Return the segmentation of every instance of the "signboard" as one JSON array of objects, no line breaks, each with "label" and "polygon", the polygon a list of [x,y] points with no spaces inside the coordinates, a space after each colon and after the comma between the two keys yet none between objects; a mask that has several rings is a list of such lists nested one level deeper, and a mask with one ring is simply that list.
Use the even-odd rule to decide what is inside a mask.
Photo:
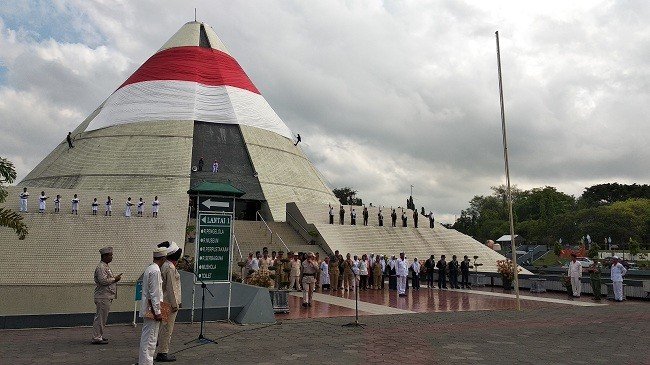
[{"label": "signboard", "polygon": [[142,299],[142,282],[143,281],[139,280],[136,282],[135,293],[135,301],[138,301]]},{"label": "signboard", "polygon": [[198,196],[198,211],[203,212],[234,212],[233,199],[231,198],[217,197],[205,196]]},{"label": "signboard", "polygon": [[232,214],[207,213],[199,212],[197,222],[198,220],[195,272],[199,278],[205,282],[223,282],[230,281],[230,258],[232,227]]}]

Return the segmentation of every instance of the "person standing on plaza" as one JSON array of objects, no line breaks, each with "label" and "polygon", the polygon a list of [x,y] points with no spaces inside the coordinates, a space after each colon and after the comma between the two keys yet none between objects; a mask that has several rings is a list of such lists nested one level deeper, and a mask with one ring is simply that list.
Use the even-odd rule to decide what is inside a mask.
[{"label": "person standing on plaza", "polygon": [[290,289],[300,291],[301,289],[300,276],[301,278],[301,262],[299,259],[299,255],[296,251],[293,256],[293,260],[291,261],[290,282]]},{"label": "person standing on plaza", "polygon": [[400,253],[400,257],[396,260],[396,264],[397,288],[398,295],[401,297],[406,297],[406,284],[408,273],[409,264],[406,261],[404,253]]},{"label": "person standing on plaza", "polygon": [[469,276],[470,262],[467,255],[465,255],[460,265],[461,277],[461,285],[463,289],[469,289],[470,287],[469,280]]},{"label": "person standing on plaza", "polygon": [[181,286],[180,275],[176,267],[177,262],[182,254],[182,250],[174,241],[170,242],[163,242],[157,246],[167,248],[166,256],[166,260],[160,268],[162,281],[163,295],[163,301],[167,303],[171,306],[171,310],[168,319],[160,324],[160,329],[158,337],[158,349],[155,361],[160,362],[171,362],[176,360],[175,356],[169,354],[169,350],[170,342],[177,314],[182,305],[181,300]]},{"label": "person standing on plaza", "polygon": [[92,344],[103,345],[109,342],[104,336],[104,331],[112,302],[117,296],[116,283],[120,281],[122,274],[114,276],[109,266],[113,259],[113,248],[109,246],[99,249],[101,257],[100,261],[94,272],[94,281],[96,285],[94,292],[94,302],[96,306],[96,313],[93,320],[93,333]]},{"label": "person standing on plaza", "polygon": [[446,261],[445,260],[445,255],[441,255],[441,259],[437,262],[436,267],[438,270],[438,288],[441,289],[447,289],[446,283],[447,265]]},{"label": "person standing on plaza", "polygon": [[359,270],[360,284],[359,286],[360,290],[366,291],[368,287],[369,268],[368,263],[367,256],[368,255],[364,254],[359,262]]},{"label": "person standing on plaza", "polygon": [[125,217],[131,218],[131,207],[135,205],[134,204],[131,200],[131,196],[130,198],[129,196],[125,204]]},{"label": "person standing on plaza", "polygon": [[424,265],[426,270],[427,280],[427,287],[430,288],[434,287],[434,278],[435,260],[434,255],[430,255],[430,258],[426,260]]},{"label": "person standing on plaza", "polygon": [[610,276],[612,281],[614,293],[614,300],[618,302],[623,301],[623,277],[627,274],[627,269],[619,262],[619,258],[617,256],[613,256],[613,262],[610,271]]},{"label": "person standing on plaza", "polygon": [[339,214],[339,221],[340,225],[344,225],[344,222],[345,210],[343,206],[344,205],[340,205]]},{"label": "person standing on plaza", "polygon": [[414,290],[418,290],[419,292],[420,284],[420,275],[421,265],[417,258],[414,258],[414,260],[410,267],[410,268],[412,272],[412,285]]},{"label": "person standing on plaza", "polygon": [[351,257],[350,253],[346,254],[346,259],[343,263],[343,286],[345,291],[350,291],[353,284],[354,276],[353,267],[354,269],[354,263]]},{"label": "person standing on plaza", "polygon": [[19,194],[20,206],[20,212],[28,212],[28,198],[30,194],[27,190],[27,187],[24,187],[22,192]]},{"label": "person standing on plaza", "polygon": [[157,218],[160,204],[160,201],[159,201],[157,196],[156,195],[152,203],[152,217]]},{"label": "person standing on plaza", "polygon": [[333,224],[334,222],[334,215],[333,208],[330,203],[329,208],[329,224]]},{"label": "person standing on plaza", "polygon": [[395,209],[392,209],[391,218],[392,223],[392,227],[396,227],[397,215]]},{"label": "person standing on plaza", "polygon": [[217,173],[219,168],[219,164],[218,164],[217,160],[214,160],[213,164],[212,165],[212,173]]},{"label": "person standing on plaza", "polygon": [[39,213],[44,213],[46,208],[46,201],[48,198],[45,194],[45,193],[46,192],[42,191],[40,196],[39,197]]},{"label": "person standing on plaza", "polygon": [[572,258],[568,265],[568,276],[570,277],[573,295],[573,297],[580,297],[581,291],[581,284],[582,268],[581,263],[577,261],[577,256],[574,252],[571,255]]},{"label": "person standing on plaza", "polygon": [[284,251],[280,250],[277,254],[277,255],[273,261],[273,266],[275,267],[276,283],[276,288],[280,288],[283,284],[282,283],[288,281],[284,272],[284,262],[283,264],[284,256]]},{"label": "person standing on plaza", "polygon": [[381,288],[380,287],[382,282],[382,274],[381,255],[376,255],[374,263],[372,267],[373,281],[373,283],[372,288],[376,290]]},{"label": "person standing on plaza", "polygon": [[137,203],[137,216],[142,217],[143,217],[143,214],[145,202],[143,201],[142,197],[140,197],[138,202]]},{"label": "person standing on plaza", "polygon": [[78,213],[78,208],[80,200],[79,199],[77,196],[77,194],[74,194],[73,198],[71,201],[71,210],[72,214],[77,215]]},{"label": "person standing on plaza", "polygon": [[316,275],[319,269],[318,264],[315,260],[314,252],[308,252],[306,260],[302,261],[301,268],[301,277],[303,296],[303,307],[312,307],[312,296],[315,289]]},{"label": "person standing on plaza", "polygon": [[111,216],[112,210],[112,200],[110,196],[109,197],[108,195],[107,200],[105,203],[105,216]]},{"label": "person standing on plaza", "polygon": [[320,263],[320,285],[323,291],[324,290],[330,290],[331,283],[330,279],[329,266],[330,259],[327,255],[324,260]]},{"label": "person standing on plaza", "polygon": [[351,217],[351,225],[356,225],[356,212],[354,208],[353,208],[350,215]]},{"label": "person standing on plaza", "polygon": [[55,199],[54,202],[54,213],[58,213],[60,212],[60,208],[61,198],[59,194],[57,194]]},{"label": "person standing on plaza", "polygon": [[389,261],[388,263],[389,277],[389,290],[397,290],[397,260],[394,254]]},{"label": "person standing on plaza", "polygon": [[593,299],[599,301],[601,300],[601,288],[602,284],[601,275],[602,264],[599,261],[599,259],[594,259],[593,263],[589,266],[588,270],[590,277],[590,282],[592,289],[593,295]]},{"label": "person standing on plaza", "polygon": [[[160,269],[166,260],[167,249],[156,247],[153,251],[153,261],[146,269],[142,277],[142,295],[140,312],[140,316],[143,320],[142,332],[140,340],[139,355],[138,365],[153,365],[160,324],[162,320],[162,309],[163,295],[161,271]],[[150,311],[153,315],[153,319],[144,315]]]},{"label": "person standing on plaza", "polygon": [[379,209],[378,214],[378,224],[381,228],[383,225],[383,213],[382,215],[381,209]]},{"label": "person standing on plaza", "polygon": [[416,209],[415,211],[414,209],[413,214],[413,220],[414,228],[418,228],[418,223],[419,215]]},{"label": "person standing on plaza", "polygon": [[452,255],[452,259],[450,263],[448,264],[448,268],[450,280],[450,285],[452,289],[460,289],[458,282],[459,264],[457,260],[457,256],[456,255]]},{"label": "person standing on plaza", "polygon": [[334,292],[339,289],[339,284],[338,286],[340,272],[339,269],[339,264],[338,251],[337,250],[333,256],[330,259],[328,263],[328,270],[330,277],[330,281],[331,291]]},{"label": "person standing on plaza", "polygon": [[91,204],[91,209],[92,215],[97,215],[98,208],[99,204],[97,201],[97,198],[94,198],[92,203]]},{"label": "person standing on plaza", "polygon": [[364,206],[363,213],[362,211],[363,221],[363,225],[365,226],[369,225],[368,224],[369,213],[367,207]]}]

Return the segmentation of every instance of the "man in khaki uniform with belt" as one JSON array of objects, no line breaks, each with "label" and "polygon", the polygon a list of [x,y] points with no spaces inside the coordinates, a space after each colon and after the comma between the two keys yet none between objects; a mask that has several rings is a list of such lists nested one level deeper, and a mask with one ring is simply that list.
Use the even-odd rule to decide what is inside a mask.
[{"label": "man in khaki uniform with belt", "polygon": [[161,274],[163,289],[163,301],[169,303],[171,307],[171,312],[167,321],[161,322],[158,338],[158,353],[155,359],[158,362],[170,362],[176,360],[175,356],[169,354],[169,346],[176,318],[178,311],[181,306],[181,288],[180,275],[175,266],[178,260],[182,256],[182,251],[175,242],[164,242],[158,245],[158,247],[168,247],[166,255],[167,259],[161,267]]},{"label": "man in khaki uniform with belt", "polygon": [[96,307],[96,312],[93,323],[93,335],[92,344],[102,345],[108,343],[108,339],[103,336],[105,326],[112,302],[116,297],[116,284],[121,278],[121,274],[114,276],[108,264],[113,260],[113,247],[105,247],[99,250],[101,256],[101,260],[94,273],[94,279],[96,286],[94,293],[94,300]]}]

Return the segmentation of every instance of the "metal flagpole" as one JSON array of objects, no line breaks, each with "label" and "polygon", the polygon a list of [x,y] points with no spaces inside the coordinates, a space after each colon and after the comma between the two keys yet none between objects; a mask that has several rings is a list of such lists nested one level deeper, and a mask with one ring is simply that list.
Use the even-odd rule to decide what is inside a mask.
[{"label": "metal flagpole", "polygon": [[498,31],[495,32],[496,40],[498,71],[501,115],[502,125],[502,130],[504,154],[507,189],[507,193],[509,212],[509,218],[511,242],[512,260],[514,267],[514,286],[516,297],[517,310],[520,311],[521,307],[519,292],[518,277],[518,269],[516,253],[516,249],[514,231],[514,226],[512,202],[512,195],[510,183],[507,144],[507,140],[505,118],[504,104],[502,80],[501,63],[500,57],[499,36]]},{"label": "metal flagpole", "polygon": [[228,281],[229,288],[228,297],[227,318],[227,322],[232,323],[230,318],[231,312],[232,288],[232,270],[233,248],[234,227],[235,207],[235,199],[233,196],[233,211],[231,215],[231,231],[229,253]]}]

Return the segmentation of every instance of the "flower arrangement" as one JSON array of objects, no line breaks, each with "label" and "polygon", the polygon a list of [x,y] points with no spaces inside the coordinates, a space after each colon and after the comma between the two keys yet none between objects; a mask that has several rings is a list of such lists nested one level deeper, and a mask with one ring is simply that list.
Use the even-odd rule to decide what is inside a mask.
[{"label": "flower arrangement", "polygon": [[264,270],[260,270],[251,274],[247,281],[248,284],[261,287],[269,288],[273,287],[273,280],[272,276],[268,271]]},{"label": "flower arrangement", "polygon": [[[496,265],[497,263],[497,271],[502,277],[503,281],[512,281],[514,278],[515,268],[514,261],[507,259],[505,260],[497,260]],[[522,268],[517,267],[518,272],[520,272]]]}]

